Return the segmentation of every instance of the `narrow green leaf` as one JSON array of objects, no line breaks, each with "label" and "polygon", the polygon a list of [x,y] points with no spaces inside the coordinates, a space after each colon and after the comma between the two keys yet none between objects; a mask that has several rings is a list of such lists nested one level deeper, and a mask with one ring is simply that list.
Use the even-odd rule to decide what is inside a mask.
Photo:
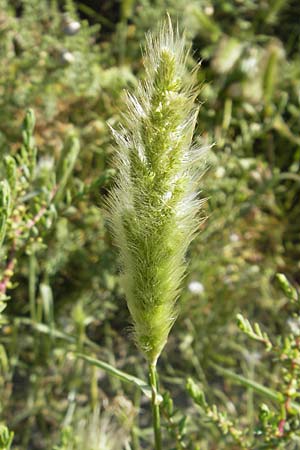
[{"label": "narrow green leaf", "polygon": [[55,197],[55,202],[59,202],[64,194],[68,181],[73,170],[80,150],[80,145],[79,141],[75,136],[71,136],[65,147],[62,152],[58,166],[57,178],[58,188]]},{"label": "narrow green leaf", "polygon": [[[151,387],[144,381],[138,378],[120,370],[103,361],[93,358],[83,354],[76,354],[78,357],[83,359],[93,365],[103,370],[109,374],[120,379],[125,382],[133,384],[136,386],[150,399],[152,398],[152,394]],[[160,402],[162,401],[161,395],[157,395]]]},{"label": "narrow green leaf", "polygon": [[[265,397],[276,402],[276,403],[281,404],[284,402],[284,398],[282,394],[270,388],[266,387],[259,383],[253,380],[251,380],[241,375],[235,373],[230,370],[221,367],[211,362],[211,366],[220,374],[230,379],[234,382],[248,388],[252,388],[256,393],[260,394]],[[291,407],[298,413],[300,413],[300,404],[291,401]]]}]

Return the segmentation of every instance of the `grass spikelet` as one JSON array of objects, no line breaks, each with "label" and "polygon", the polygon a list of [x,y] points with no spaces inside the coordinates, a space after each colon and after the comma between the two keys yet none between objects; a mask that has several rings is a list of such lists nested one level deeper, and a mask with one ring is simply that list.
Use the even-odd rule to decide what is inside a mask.
[{"label": "grass spikelet", "polygon": [[195,166],[202,151],[193,146],[192,139],[198,111],[198,106],[194,103],[197,92],[195,85],[195,70],[189,75],[186,70],[186,61],[188,54],[184,39],[172,27],[169,18],[156,35],[148,34],[145,52],[145,80],[139,84],[136,95],[126,93],[127,110],[123,117],[122,129],[113,132],[118,145],[117,161],[116,165],[119,172],[118,178],[109,199],[109,215],[116,242],[120,250],[122,270],[122,282],[125,292],[129,310],[133,320],[135,337],[137,344],[151,364],[155,364],[167,340],[168,335],[177,315],[176,304],[180,290],[180,285],[185,272],[185,254],[199,224],[197,214],[200,205],[196,188],[199,175]]}]

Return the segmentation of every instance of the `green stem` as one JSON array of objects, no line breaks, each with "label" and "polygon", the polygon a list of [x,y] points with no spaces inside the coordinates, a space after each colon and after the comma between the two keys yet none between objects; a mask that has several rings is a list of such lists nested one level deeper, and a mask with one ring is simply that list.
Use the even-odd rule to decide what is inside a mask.
[{"label": "green stem", "polygon": [[155,442],[155,450],[162,450],[161,428],[160,421],[159,397],[158,394],[158,383],[157,376],[156,363],[149,363],[149,380],[152,392],[152,400],[151,398],[152,405],[152,418],[154,434]]},{"label": "green stem", "polygon": [[33,322],[37,322],[36,311],[36,298],[35,294],[36,286],[36,260],[35,255],[33,252],[29,257],[29,300],[30,312],[30,316]]}]

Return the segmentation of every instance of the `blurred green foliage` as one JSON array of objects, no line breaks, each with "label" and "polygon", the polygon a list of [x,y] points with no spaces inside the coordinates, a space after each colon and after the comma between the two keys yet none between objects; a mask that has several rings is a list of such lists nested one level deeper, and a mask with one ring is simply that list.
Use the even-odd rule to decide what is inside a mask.
[{"label": "blurred green foliage", "polygon": [[[300,81],[299,32],[300,6],[297,0],[268,0],[257,2],[250,0],[140,0],[102,1],[94,11],[92,2],[43,0],[0,0],[0,271],[1,305],[0,370],[0,419],[12,430],[1,425],[1,448],[9,448],[14,433],[12,448],[42,450],[151,449],[150,417],[144,412],[146,399],[133,385],[127,385],[75,356],[75,352],[85,352],[140,378],[146,379],[146,365],[137,353],[128,330],[129,316],[118,281],[118,264],[105,223],[102,207],[114,175],[112,160],[114,151],[109,125],[117,124],[123,108],[122,89],[134,89],[137,78],[142,78],[141,47],[146,32],[169,12],[181,29],[185,28],[194,59],[202,62],[199,74],[201,108],[195,138],[202,145],[214,144],[207,159],[207,171],[202,180],[202,196],[208,198],[205,212],[207,219],[189,253],[190,266],[182,300],[182,313],[172,332],[160,365],[163,400],[164,441],[167,449],[240,449],[245,436],[259,448],[299,449],[298,417],[293,411],[253,388],[253,381],[280,394],[287,401],[299,402],[299,386],[292,380],[299,378],[299,337],[298,298],[292,288],[300,283],[300,207]],[[276,348],[266,352],[247,326],[259,322],[262,340],[265,333]],[[275,275],[282,272],[292,284],[284,290]],[[237,312],[247,319],[240,333],[235,318]],[[185,387],[187,377],[196,381],[195,385],[189,384],[189,395]],[[295,391],[286,392],[290,384]],[[79,12],[90,20],[80,18]]]}]

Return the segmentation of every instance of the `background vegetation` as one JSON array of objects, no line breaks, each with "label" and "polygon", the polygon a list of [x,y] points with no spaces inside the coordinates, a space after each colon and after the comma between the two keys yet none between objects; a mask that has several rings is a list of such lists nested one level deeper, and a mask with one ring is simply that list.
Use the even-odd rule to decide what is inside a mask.
[{"label": "background vegetation", "polygon": [[[168,13],[185,31],[195,61],[202,60],[198,81],[202,85],[196,139],[203,145],[215,144],[208,155],[206,175],[202,178],[202,196],[208,198],[205,211],[207,218],[189,252],[189,271],[181,301],[181,312],[159,364],[162,384],[165,449],[299,449],[299,347],[300,323],[297,313],[297,295],[282,277],[277,283],[276,273],[283,272],[295,287],[300,283],[299,195],[300,191],[300,45],[299,32],[300,6],[298,0],[155,0],[133,0],[90,2],[31,0],[0,0],[0,245],[0,291],[3,308],[0,342],[0,376],[1,420],[14,432],[13,449],[94,450],[153,449],[148,400],[137,388],[76,357],[77,351],[95,357],[144,380],[148,371],[129,334],[130,319],[118,279],[118,261],[101,211],[115,173],[111,163],[115,145],[108,126],[118,124],[124,106],[123,89],[133,90],[143,76],[141,46],[146,32]],[[9,449],[10,433],[3,427],[0,448]],[[236,321],[237,312],[262,326],[255,329],[241,317]]]}]

